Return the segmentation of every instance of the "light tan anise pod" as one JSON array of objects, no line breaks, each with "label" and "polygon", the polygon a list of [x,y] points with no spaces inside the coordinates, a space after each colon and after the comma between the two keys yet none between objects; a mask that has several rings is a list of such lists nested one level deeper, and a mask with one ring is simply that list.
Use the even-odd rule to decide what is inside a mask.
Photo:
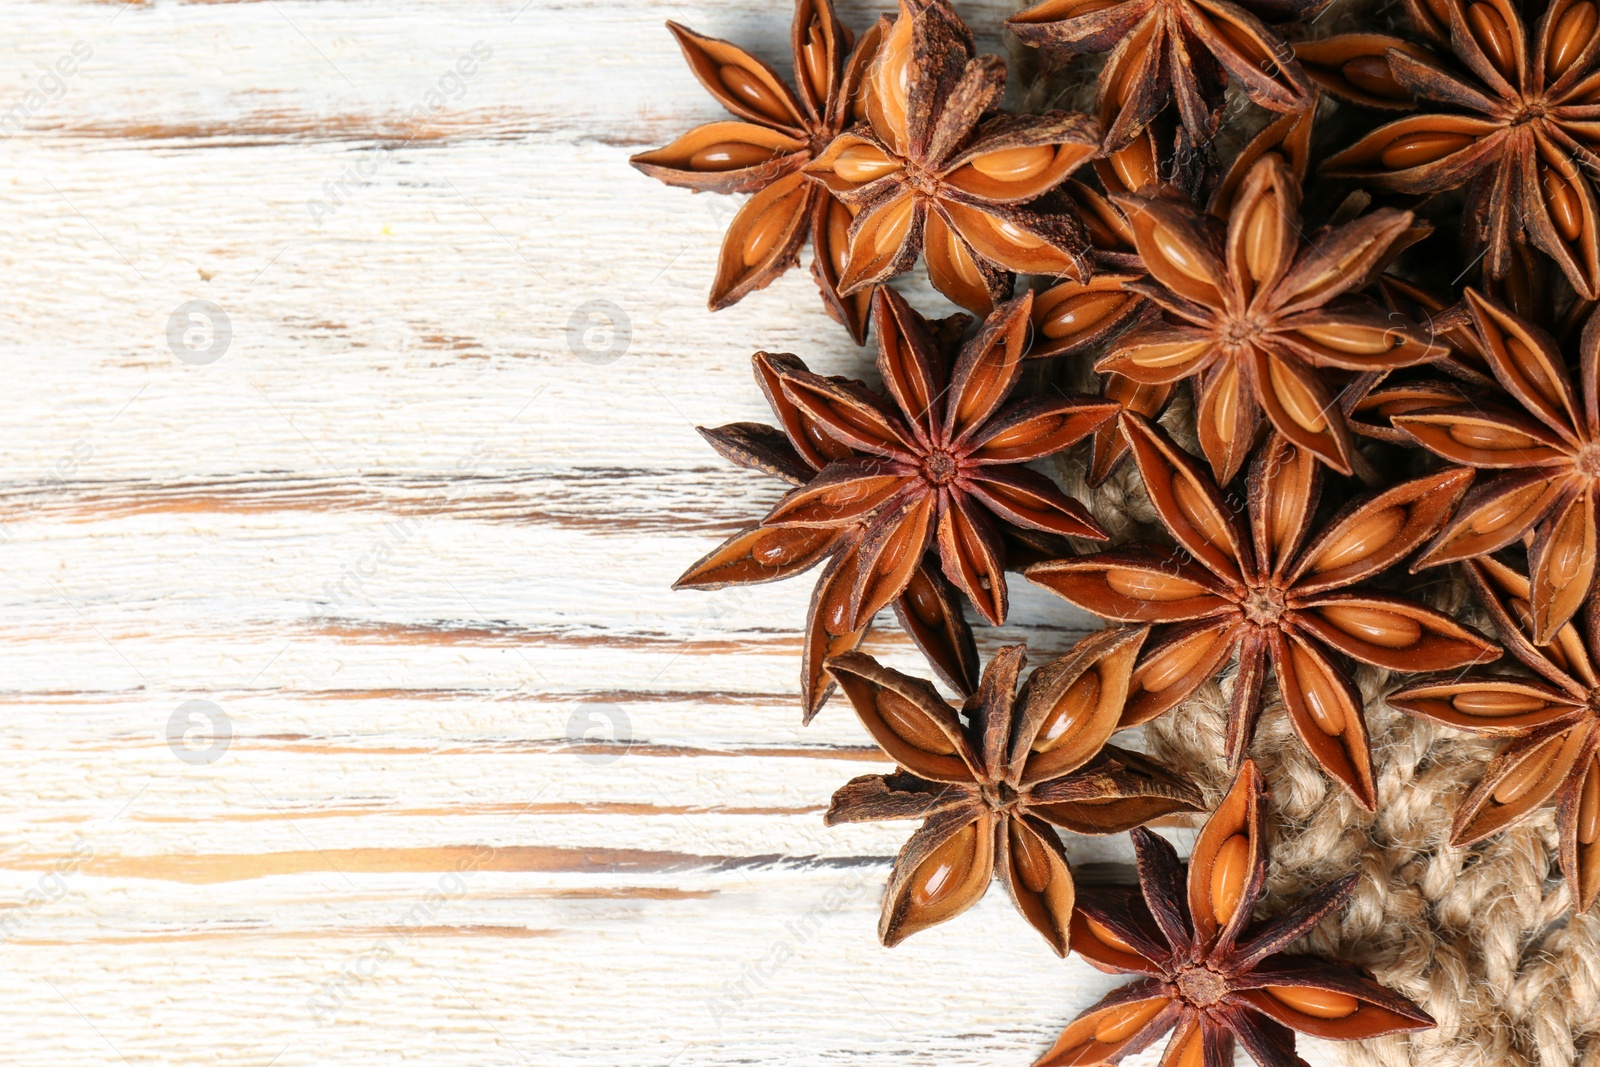
[{"label": "light tan anise pod", "polygon": [[1312,757],[1369,812],[1376,802],[1363,702],[1340,656],[1396,671],[1448,670],[1494,659],[1500,652],[1479,635],[1416,601],[1366,586],[1366,582],[1403,560],[1442,524],[1471,481],[1468,472],[1451,469],[1408,481],[1348,504],[1311,535],[1320,491],[1321,467],[1307,454],[1276,434],[1257,452],[1248,483],[1248,532],[1199,464],[1154,425],[1134,416],[1123,423],[1151,501],[1178,548],[1165,550],[1146,545],[1035,564],[1024,571],[1028,579],[1103,618],[1127,622],[1176,624],[1152,641],[1134,671],[1123,727],[1145,722],[1175,706],[1234,659],[1237,665],[1228,712],[1226,742],[1229,767],[1242,765],[1261,706],[1268,667],[1275,676],[1295,731]]},{"label": "light tan anise pod", "polygon": [[1021,115],[995,111],[1005,88],[1006,68],[999,56],[974,54],[971,32],[945,0],[900,0],[898,16],[879,23],[882,43],[864,85],[868,123],[843,132],[805,172],[858,213],[850,230],[850,253],[838,286],[845,296],[901,274],[922,256],[934,286],[956,303],[983,317],[1011,293],[1014,273],[1087,278],[1087,238],[1068,200],[1051,191],[1100,149],[1098,131],[1088,116],[1058,111]]},{"label": "light tan anise pod", "polygon": [[1529,578],[1490,557],[1465,564],[1465,569],[1510,654],[1541,678],[1474,673],[1413,684],[1389,697],[1390,704],[1404,711],[1486,737],[1505,739],[1506,744],[1459,807],[1452,828],[1451,844],[1466,847],[1527,819],[1538,809],[1554,801],[1559,835],[1559,864],[1570,888],[1573,907],[1580,912],[1590,911],[1600,893],[1600,693],[1600,604],[1591,600],[1582,633],[1576,623],[1564,623],[1545,644],[1534,643]]},{"label": "light tan anise pod", "polygon": [[1495,378],[1516,407],[1471,402],[1435,407],[1394,416],[1391,422],[1424,447],[1463,467],[1497,472],[1474,486],[1451,520],[1419,557],[1412,570],[1485,555],[1528,536],[1533,630],[1537,644],[1547,642],[1575,615],[1595,584],[1600,480],[1600,319],[1591,317],[1580,342],[1580,382],[1575,389],[1565,360],[1551,337],[1498,303],[1469,289],[1466,296],[1479,346]]},{"label": "light tan anise pod", "polygon": [[1130,284],[1166,310],[1175,323],[1142,328],[1121,336],[1095,367],[1151,386],[1192,379],[1196,393],[1197,429],[1201,446],[1220,484],[1226,484],[1242,467],[1266,418],[1285,437],[1343,474],[1352,472],[1353,445],[1349,428],[1319,367],[1365,372],[1408,366],[1443,356],[1449,349],[1370,299],[1351,295],[1378,276],[1395,254],[1424,234],[1410,213],[1386,208],[1305,237],[1300,230],[1300,186],[1283,154],[1266,150],[1252,163],[1229,206],[1226,225],[1162,190],[1118,199],[1131,222],[1139,255],[1152,280]]}]

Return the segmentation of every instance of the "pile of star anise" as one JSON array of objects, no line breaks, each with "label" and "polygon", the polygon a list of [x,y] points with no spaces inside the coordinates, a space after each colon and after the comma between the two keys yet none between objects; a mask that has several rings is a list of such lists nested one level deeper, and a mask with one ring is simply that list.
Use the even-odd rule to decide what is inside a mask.
[{"label": "pile of star anise", "polygon": [[[861,344],[876,330],[875,384],[812,373],[798,356],[757,351],[753,369],[777,424],[737,423],[701,432],[722,456],[788,483],[772,510],[691,566],[678,585],[703,589],[772,581],[820,567],[804,632],[800,701],[808,722],[838,686],[895,770],[850,781],[834,795],[828,821],[920,819],[892,869],[879,930],[887,946],[963,912],[998,878],[1022,915],[1062,956],[1073,949],[1099,968],[1142,976],[1070,1023],[1040,1065],[1114,1063],[1174,1030],[1165,1066],[1223,1067],[1239,1044],[1262,1065],[1295,1065],[1294,1032],[1346,1040],[1431,1026],[1419,1008],[1346,966],[1284,951],[1351,895],[1354,873],[1262,921],[1269,788],[1248,756],[1260,714],[1286,714],[1307,753],[1368,812],[1380,804],[1355,663],[1385,669],[1394,709],[1505,742],[1457,810],[1452,845],[1470,845],[1553,805],[1570,906],[1586,912],[1600,895],[1600,597],[1594,596],[1600,492],[1600,11],[1595,0],[1405,0],[1404,8],[1328,0],[1044,0],[1007,20],[1045,88],[1097,69],[1092,112],[1006,110],[1006,63],[975,51],[972,34],[948,0],[906,0],[857,37],[823,0],[795,0],[792,83],[740,47],[669,24],[697,78],[730,114],[632,160],[643,173],[693,190],[749,194],[723,242],[709,304],[726,308],[797,265],[807,237],[824,310]],[[1224,760],[1236,782],[1206,820],[1187,866],[1145,825],[1206,810],[1186,771],[1110,743],[1112,734],[1159,717],[1215,678],[1228,696]],[[1008,569],[1109,623],[1023,680],[1024,648],[999,647],[982,668],[966,608],[994,627],[1008,614]],[[1163,530],[1155,540],[1117,544],[1048,473],[1080,463],[1093,493],[1129,455]],[[1134,835],[1139,886],[1076,890],[1059,832]],[[1408,571],[1457,568],[1495,626],[1492,640],[1408,595]],[[955,700],[857,650],[888,606]],[[891,285],[921,259],[934,288],[970,313],[926,319]],[[1093,368],[1100,396],[1074,395],[1085,365]],[[1183,381],[1193,401],[1165,410]]]}]

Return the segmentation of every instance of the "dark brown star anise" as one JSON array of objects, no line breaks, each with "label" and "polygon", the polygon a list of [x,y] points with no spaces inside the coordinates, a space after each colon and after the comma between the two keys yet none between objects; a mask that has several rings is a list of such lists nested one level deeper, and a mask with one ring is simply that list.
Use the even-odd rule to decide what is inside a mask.
[{"label": "dark brown star anise", "polygon": [[1238,663],[1226,726],[1228,766],[1241,767],[1258,716],[1268,662],[1275,674],[1294,729],[1312,756],[1368,811],[1376,809],[1372,765],[1361,696],[1336,659],[1336,653],[1395,671],[1445,670],[1492,659],[1499,654],[1485,639],[1438,612],[1401,597],[1359,588],[1358,584],[1399,562],[1438,529],[1467,488],[1471,474],[1455,468],[1406,482],[1344,507],[1305,547],[1320,493],[1321,469],[1306,453],[1274,434],[1257,455],[1248,478],[1248,535],[1199,464],[1149,421],[1127,415],[1123,424],[1153,506],[1181,549],[1164,553],[1152,548],[1123,549],[1033,565],[1025,571],[1029,580],[1102,617],[1129,622],[1182,623],[1151,644],[1135,670],[1124,726],[1145,722],[1175,705],[1234,658]]},{"label": "dark brown star anise", "polygon": [[1434,1022],[1424,1011],[1351,967],[1321,957],[1283,952],[1346,904],[1359,878],[1354,873],[1317,888],[1280,916],[1254,923],[1252,915],[1266,888],[1265,785],[1253,762],[1246,761],[1228,794],[1200,832],[1185,870],[1171,844],[1143,827],[1133,831],[1140,889],[1086,888],[1080,896],[1071,929],[1070,947],[1102,971],[1145,976],[1112,992],[1071,1022],[1035,1067],[1070,1067],[1118,1062],[1174,1032],[1161,1062],[1165,1067],[1226,1067],[1233,1063],[1236,1042],[1262,1067],[1305,1067],[1296,1053],[1296,1032],[1341,1042],[1432,1028]]},{"label": "dark brown star anise", "polygon": [[1299,228],[1300,187],[1282,154],[1267,151],[1254,162],[1234,198],[1226,225],[1162,191],[1123,200],[1143,265],[1154,281],[1131,284],[1184,324],[1140,328],[1120,337],[1095,367],[1151,385],[1194,379],[1198,437],[1219,483],[1226,484],[1242,466],[1262,425],[1262,411],[1279,432],[1343,474],[1353,469],[1350,431],[1319,366],[1361,371],[1408,366],[1444,355],[1447,348],[1368,298],[1349,296],[1381,272],[1391,257],[1420,235],[1410,213],[1386,208],[1304,239]]},{"label": "dark brown star anise", "polygon": [[1116,150],[1131,141],[1170,100],[1175,102],[1189,141],[1197,145],[1210,141],[1220,122],[1226,84],[1231,76],[1254,102],[1279,113],[1303,110],[1314,104],[1312,87],[1287,45],[1265,20],[1280,22],[1306,18],[1327,4],[1327,0],[1117,0],[1045,0],[1007,19],[1007,26],[1025,43],[1050,51],[1070,54],[1110,52],[1097,83],[1097,109],[1107,127],[1106,146]]},{"label": "dark brown star anise", "polygon": [[1328,174],[1355,178],[1376,189],[1415,194],[1434,193],[1472,182],[1464,219],[1475,242],[1486,250],[1485,267],[1496,278],[1510,270],[1514,241],[1529,240],[1555,260],[1581,296],[1600,297],[1600,220],[1591,175],[1600,162],[1600,20],[1594,0],[1556,0],[1548,5],[1530,37],[1521,10],[1513,0],[1435,0],[1428,5],[1411,4],[1414,20],[1438,13],[1447,29],[1448,43],[1462,69],[1451,70],[1419,50],[1386,47],[1381,53],[1395,82],[1415,97],[1456,109],[1407,117],[1379,128],[1325,163]]},{"label": "dark brown star anise", "polygon": [[838,286],[847,295],[902,274],[922,255],[934,286],[956,303],[983,316],[1012,292],[1012,272],[1085,278],[1089,272],[1086,237],[1069,202],[1051,191],[1100,148],[1097,129],[1087,116],[1057,111],[1020,115],[994,111],[1005,89],[1006,67],[997,55],[974,56],[971,32],[944,0],[900,0],[898,17],[878,24],[882,42],[864,87],[868,123],[840,134],[806,171],[859,213],[851,227],[849,259]]},{"label": "dark brown star anise", "polygon": [[1427,448],[1453,462],[1469,467],[1503,471],[1473,488],[1451,520],[1417,560],[1412,570],[1488,554],[1530,533],[1531,599],[1536,642],[1545,643],[1576,613],[1595,583],[1600,485],[1600,318],[1592,318],[1582,335],[1580,389],[1574,389],[1565,360],[1550,337],[1497,303],[1469,289],[1466,296],[1480,350],[1496,379],[1522,411],[1472,401],[1393,416],[1392,423]]},{"label": "dark brown star anise", "polygon": [[812,270],[830,315],[847,326],[858,345],[865,342],[871,292],[841,295],[838,284],[847,253],[852,211],[804,176],[800,169],[820,153],[854,115],[861,78],[877,46],[877,32],[868,33],[851,55],[851,33],[836,17],[830,0],[796,0],[791,39],[797,96],[767,64],[728,42],[699,35],[669,20],[668,24],[695,75],[716,100],[741,121],[720,121],[702,125],[662,148],[636,155],[629,162],[642,172],[671,185],[721,193],[754,193],[736,214],[725,236],[709,301],[711,311],[733,305],[750,292],[765,287],[798,262],[798,253],[809,232],[813,246]]},{"label": "dark brown star anise", "polygon": [[926,682],[883,667],[867,656],[854,652],[831,660],[828,666],[878,745],[899,765],[895,773],[858,777],[836,792],[826,818],[828,824],[895,819],[925,819],[900,852],[891,873],[880,921],[880,938],[887,946],[967,910],[985,894],[997,873],[1021,914],[1064,956],[1076,889],[1056,827],[1082,834],[1114,834],[1170,813],[1201,810],[1197,790],[1150,758],[1106,744],[1120,719],[1130,671],[1148,629],[1119,628],[1089,635],[1064,656],[1035,670],[1019,694],[1016,686],[1026,658],[1023,646],[1003,647],[985,669],[979,693],[964,706],[967,722]]},{"label": "dark brown star anise", "polygon": [[949,368],[924,319],[896,293],[883,287],[876,296],[878,368],[893,405],[871,391],[782,365],[774,371],[786,397],[830,439],[857,453],[834,458],[815,479],[786,495],[762,525],[826,530],[865,524],[858,547],[858,566],[844,625],[854,629],[903,592],[930,544],[936,544],[945,574],[991,624],[1001,624],[1007,614],[1006,550],[995,522],[1050,534],[1105,540],[1106,535],[1082,506],[1025,463],[1067,448],[1117,413],[1116,404],[1071,395],[1010,399],[1022,371],[1032,297],[1029,293],[998,307]]},{"label": "dark brown star anise", "polygon": [[1451,844],[1468,846],[1524,820],[1545,804],[1556,801],[1560,862],[1576,911],[1589,911],[1600,892],[1600,696],[1600,606],[1591,600],[1585,619],[1587,641],[1575,623],[1565,623],[1545,646],[1533,643],[1528,578],[1490,557],[1465,564],[1465,569],[1511,655],[1548,681],[1513,676],[1472,673],[1459,678],[1437,679],[1409,686],[1388,698],[1395,708],[1483,736],[1508,741],[1458,808],[1452,829]]},{"label": "dark brown star anise", "polygon": [[[693,565],[674,583],[674,588],[714,589],[779,580],[805,571],[827,559],[810,600],[803,645],[801,688],[804,721],[809,724],[833,689],[832,679],[823,672],[827,657],[859,648],[870,626],[870,616],[857,626],[847,621],[859,556],[862,524],[827,527],[771,527],[758,524],[740,530]],[[822,431],[814,419],[790,400],[781,386],[780,371],[807,374],[806,364],[792,355],[757,352],[752,358],[755,376],[780,426],[744,422],[699,431],[719,454],[740,466],[770,474],[794,485],[806,485],[833,461],[862,455]],[[939,573],[936,557],[928,554],[914,569],[905,590],[892,601],[901,624],[943,680],[965,696],[976,689],[979,665],[973,637],[954,592]],[[959,343],[964,316],[934,324],[937,343],[950,347]],[[841,378],[829,378],[836,385],[859,390],[862,384]]]}]

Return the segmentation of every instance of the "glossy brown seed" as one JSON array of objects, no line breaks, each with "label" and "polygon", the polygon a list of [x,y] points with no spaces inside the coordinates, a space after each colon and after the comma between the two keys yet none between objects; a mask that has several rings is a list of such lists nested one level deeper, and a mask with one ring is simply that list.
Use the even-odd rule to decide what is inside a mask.
[{"label": "glossy brown seed", "polygon": [[822,98],[825,94],[831,72],[828,62],[826,37],[823,27],[819,22],[813,21],[807,32],[806,40],[802,48],[802,57],[807,81],[817,96]]},{"label": "glossy brown seed", "polygon": [[1044,317],[1040,324],[1040,329],[1044,336],[1052,340],[1087,332],[1120,310],[1131,297],[1127,294],[1115,291],[1091,291],[1072,296],[1057,303]]},{"label": "glossy brown seed", "polygon": [[1166,228],[1158,224],[1152,227],[1152,235],[1157,249],[1172,266],[1186,275],[1200,281],[1209,283],[1211,279],[1201,262]]},{"label": "glossy brown seed", "polygon": [[1300,986],[1269,986],[1264,987],[1267,993],[1287,1006],[1304,1014],[1323,1019],[1339,1019],[1354,1014],[1360,1003],[1355,997],[1337,991]]},{"label": "glossy brown seed", "polygon": [[1422,636],[1422,626],[1414,620],[1379,608],[1351,605],[1331,605],[1320,609],[1318,613],[1338,629],[1361,640],[1386,648],[1403,648],[1413,646]]},{"label": "glossy brown seed", "polygon": [[1174,646],[1146,663],[1140,675],[1140,683],[1146,691],[1160,693],[1178,682],[1215,649],[1217,642],[1224,639],[1220,633],[1213,633],[1207,640],[1186,642]]},{"label": "glossy brown seed", "polygon": [[1105,581],[1111,588],[1122,595],[1141,600],[1160,601],[1173,601],[1206,594],[1207,590],[1203,586],[1185,579],[1134,569],[1110,568],[1105,575]]},{"label": "glossy brown seed", "polygon": [[1541,181],[1546,205],[1557,231],[1566,242],[1576,241],[1583,229],[1582,201],[1579,194],[1566,179],[1552,168],[1541,167]]},{"label": "glossy brown seed", "polygon": [[1594,36],[1600,24],[1600,14],[1595,5],[1587,0],[1581,0],[1571,6],[1561,15],[1552,34],[1546,66],[1548,80],[1553,81],[1565,73]]},{"label": "glossy brown seed", "polygon": [[1320,663],[1298,645],[1290,645],[1290,653],[1295,677],[1299,683],[1307,710],[1318,729],[1330,736],[1338,736],[1343,733],[1346,723],[1339,691]]},{"label": "glossy brown seed", "polygon": [[994,229],[1001,239],[1011,244],[1020,250],[1029,250],[1043,247],[1046,243],[1044,239],[1020,227],[1010,220],[994,220]]},{"label": "glossy brown seed", "polygon": [[1032,745],[1035,752],[1051,751],[1072,742],[1092,720],[1100,698],[1101,682],[1098,670],[1090,669],[1072,683],[1042,725]]},{"label": "glossy brown seed", "polygon": [[742,251],[742,259],[745,267],[752,267],[764,261],[782,241],[795,217],[795,213],[807,194],[807,190],[802,187],[767,206],[751,224],[745,235]]},{"label": "glossy brown seed", "polygon": [[719,71],[719,79],[732,95],[751,108],[776,123],[787,124],[790,120],[789,112],[783,101],[766,85],[746,70],[733,64],[724,64]]},{"label": "glossy brown seed", "polygon": [[981,273],[964,242],[953,229],[946,228],[946,256],[956,275],[964,285],[977,289],[987,288]]},{"label": "glossy brown seed", "polygon": [[910,609],[914,617],[926,626],[940,626],[946,621],[942,601],[932,582],[923,571],[919,570],[907,587],[904,596],[904,601]]},{"label": "glossy brown seed", "polygon": [[1297,332],[1316,343],[1334,351],[1355,355],[1377,355],[1392,350],[1402,339],[1388,330],[1371,327],[1332,326],[1303,326]]},{"label": "glossy brown seed", "polygon": [[834,160],[834,171],[842,178],[855,184],[865,184],[900,169],[900,163],[872,144],[864,143],[850,146],[842,151]]},{"label": "glossy brown seed", "polygon": [[1533,695],[1484,689],[1455,695],[1451,699],[1452,708],[1467,715],[1489,718],[1509,716],[1536,710],[1546,706],[1547,701]]},{"label": "glossy brown seed", "polygon": [[1560,589],[1572,581],[1584,565],[1586,556],[1584,543],[1580,538],[1563,537],[1555,539],[1549,550],[1549,560],[1546,571],[1549,582],[1553,587]]},{"label": "glossy brown seed", "polygon": [[717,142],[700,149],[692,154],[689,160],[689,169],[702,172],[732,170],[753,166],[774,158],[774,150],[759,145],[737,142]]},{"label": "glossy brown seed", "polygon": [[906,130],[908,93],[913,62],[911,19],[897,18],[889,35],[882,45],[876,62],[880,65],[875,78],[885,121],[892,130],[897,132]]},{"label": "glossy brown seed", "polygon": [[1212,864],[1211,879],[1211,905],[1214,918],[1219,926],[1227,926],[1237,911],[1251,873],[1249,839],[1243,834],[1233,834],[1222,843]]},{"label": "glossy brown seed", "polygon": [[1577,823],[1577,835],[1580,843],[1586,845],[1593,844],[1600,836],[1600,755],[1591,758],[1581,790]]},{"label": "glossy brown seed", "polygon": [[1090,917],[1085,916],[1085,925],[1089,932],[1098,940],[1107,945],[1120,951],[1132,953],[1136,952],[1133,946],[1123,939],[1119,937],[1110,929],[1101,923]]},{"label": "glossy brown seed", "polygon": [[1392,505],[1365,517],[1361,522],[1353,524],[1338,538],[1325,546],[1315,568],[1318,573],[1330,571],[1364,558],[1394,538],[1405,525],[1408,509],[1399,505]]},{"label": "glossy brown seed", "polygon": [[1213,390],[1216,397],[1212,422],[1218,437],[1224,445],[1233,443],[1237,429],[1238,383],[1238,371],[1235,365],[1231,364],[1218,374]]},{"label": "glossy brown seed", "polygon": [[1328,428],[1328,419],[1321,405],[1310,389],[1279,360],[1273,360],[1270,364],[1269,375],[1273,391],[1290,419],[1303,428],[1314,433],[1320,433]]},{"label": "glossy brown seed", "polygon": [[1410,95],[1395,79],[1387,59],[1381,56],[1356,56],[1344,63],[1340,69],[1345,79],[1358,89],[1378,98],[1401,100],[1408,99]]},{"label": "glossy brown seed", "polygon": [[1209,541],[1218,544],[1226,544],[1228,539],[1228,527],[1203,492],[1186,477],[1180,476],[1172,480],[1170,487],[1174,501],[1185,519]]},{"label": "glossy brown seed", "polygon": [[1107,1044],[1117,1043],[1132,1035],[1156,1017],[1166,1006],[1166,1000],[1156,999],[1122,1006],[1106,1014],[1099,1022],[1094,1032],[1095,1041]]},{"label": "glossy brown seed", "polygon": [[1109,162],[1116,175],[1128,191],[1137,191],[1145,186],[1158,182],[1159,170],[1149,139],[1141,135],[1124,148],[1109,155]]},{"label": "glossy brown seed", "polygon": [[1010,845],[1012,862],[1017,874],[1024,886],[1034,893],[1043,893],[1052,880],[1052,868],[1049,858],[1045,853],[1045,846],[1015,820],[1008,820]]},{"label": "glossy brown seed", "polygon": [[914,878],[911,897],[914,903],[924,908],[933,906],[945,900],[962,885],[970,873],[975,854],[977,827],[975,823],[966,825],[934,850],[923,863]]},{"label": "glossy brown seed", "polygon": [[910,745],[925,752],[952,756],[957,751],[954,743],[927,718],[926,714],[904,697],[885,688],[877,694],[876,710],[890,731]]},{"label": "glossy brown seed", "polygon": [[1205,1053],[1205,1044],[1202,1031],[1197,1029],[1184,1046],[1182,1050],[1172,1063],[1170,1067],[1204,1067]]},{"label": "glossy brown seed", "polygon": [[1159,368],[1175,366],[1193,359],[1210,346],[1210,342],[1206,340],[1199,341],[1146,345],[1131,349],[1128,354],[1129,360],[1140,367]]},{"label": "glossy brown seed", "polygon": [[1383,149],[1380,158],[1381,165],[1388,170],[1401,170],[1424,165],[1442,159],[1471,145],[1475,139],[1470,135],[1450,132],[1420,131],[1400,135]]},{"label": "glossy brown seed", "polygon": [[1266,278],[1268,270],[1274,265],[1279,253],[1285,221],[1276,201],[1267,195],[1256,200],[1245,223],[1244,248],[1246,267],[1251,277],[1258,283]]},{"label": "glossy brown seed", "polygon": [[1055,159],[1056,149],[1049,145],[1039,145],[997,150],[974,158],[970,165],[979,172],[998,181],[1024,181],[1043,173]]},{"label": "glossy brown seed", "polygon": [[1541,783],[1551,770],[1562,751],[1562,738],[1556,737],[1547,742],[1520,763],[1513,771],[1498,782],[1492,793],[1494,801],[1503,805],[1515,802]]},{"label": "glossy brown seed", "polygon": [[888,255],[899,247],[909,230],[913,217],[914,204],[910,197],[905,197],[900,203],[888,207],[880,218],[876,220],[877,224],[873,232],[875,253],[879,255]]},{"label": "glossy brown seed", "polygon": [[[848,208],[838,201],[833,201],[830,205],[828,215],[828,249],[835,279],[842,277],[849,255],[849,230],[853,217]],[[821,433],[814,429],[812,433]]]},{"label": "glossy brown seed", "polygon": [[1479,44],[1490,61],[1501,74],[1509,78],[1515,75],[1515,51],[1511,31],[1501,13],[1488,2],[1471,3],[1466,10],[1466,20],[1474,38]]}]

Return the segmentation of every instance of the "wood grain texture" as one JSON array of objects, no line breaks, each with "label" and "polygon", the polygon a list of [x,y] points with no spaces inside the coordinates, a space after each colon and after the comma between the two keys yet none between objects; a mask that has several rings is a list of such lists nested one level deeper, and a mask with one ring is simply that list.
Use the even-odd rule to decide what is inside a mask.
[{"label": "wood grain texture", "polygon": [[[0,505],[0,776],[0,999],[7,1025],[0,1063],[431,1064],[1030,1063],[1067,1019],[1118,981],[1050,954],[996,890],[968,916],[888,952],[874,938],[880,888],[904,827],[821,825],[830,791],[877,762],[854,718],[838,705],[801,730],[794,695],[807,581],[708,595],[668,589],[681,569],[776,498],[775,486],[719,462],[691,427],[766,415],[747,368],[752,349],[794,350],[824,372],[866,373],[869,361],[823,314],[803,271],[715,317],[703,309],[718,240],[734,205],[644,180],[625,158],[716,114],[660,24],[669,17],[779,57],[788,20],[749,0],[661,3],[86,2],[9,0],[0,115],[0,259],[8,277]],[[1040,594],[1018,587],[1013,626],[980,634],[983,649],[1027,638],[1043,660],[1090,623]],[[200,366],[175,357],[168,317],[196,299],[221,307],[233,333],[220,359]],[[188,701],[210,701],[231,724],[232,740],[214,763],[182,761],[167,740],[173,714]],[[590,299],[612,300],[632,324],[625,355],[597,366],[569,342],[569,320]],[[914,651],[887,620],[871,646],[897,666],[918,668]],[[1006,4],[962,4],[992,49]],[[1124,841],[1071,842],[1074,860],[1125,859]],[[920,307],[943,307],[923,284],[910,287]],[[90,51],[67,77],[56,62]]]}]

